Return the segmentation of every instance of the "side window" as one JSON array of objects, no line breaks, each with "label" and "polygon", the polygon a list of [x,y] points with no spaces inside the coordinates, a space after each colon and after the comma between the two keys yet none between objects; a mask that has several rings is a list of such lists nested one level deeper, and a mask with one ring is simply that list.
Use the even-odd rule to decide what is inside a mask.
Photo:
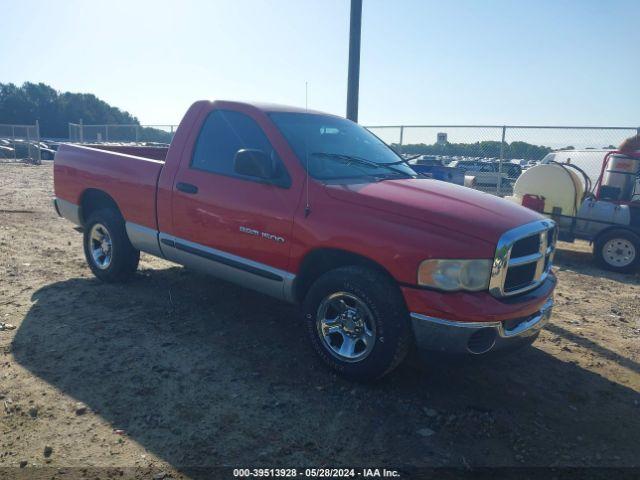
[{"label": "side window", "polygon": [[234,157],[238,150],[245,149],[258,149],[264,151],[274,162],[281,175],[286,176],[286,172],[282,163],[259,125],[247,115],[234,111],[216,110],[209,114],[202,127],[197,139],[190,167],[224,175],[252,179],[235,173],[234,168]]}]

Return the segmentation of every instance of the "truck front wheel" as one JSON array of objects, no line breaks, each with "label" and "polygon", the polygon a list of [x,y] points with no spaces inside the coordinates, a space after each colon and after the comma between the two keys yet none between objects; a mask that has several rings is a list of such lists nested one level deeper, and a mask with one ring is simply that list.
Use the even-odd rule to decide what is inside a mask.
[{"label": "truck front wheel", "polygon": [[132,246],[126,233],[124,221],[118,213],[111,209],[101,209],[91,214],[84,226],[84,235],[83,239],[85,256],[88,264],[95,276],[101,280],[109,283],[122,282],[130,278],[135,272],[138,265],[140,252]]},{"label": "truck front wheel", "polygon": [[596,241],[594,247],[594,253],[598,262],[606,269],[618,272],[625,273],[634,271],[640,263],[640,237],[629,230],[615,229],[604,233]]},{"label": "truck front wheel", "polygon": [[354,380],[367,381],[380,378],[394,369],[406,356],[411,340],[409,317],[402,295],[395,283],[385,275],[374,270],[357,266],[340,267],[324,274],[310,287],[303,303],[303,308],[307,333],[316,352],[324,363],[341,375]]}]

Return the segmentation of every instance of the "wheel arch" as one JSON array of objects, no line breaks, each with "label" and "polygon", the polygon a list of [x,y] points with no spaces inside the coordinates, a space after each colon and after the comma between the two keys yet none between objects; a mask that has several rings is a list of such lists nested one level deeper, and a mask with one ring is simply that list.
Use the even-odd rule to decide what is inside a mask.
[{"label": "wheel arch", "polygon": [[293,295],[296,302],[302,302],[307,292],[315,280],[328,271],[345,266],[355,265],[370,268],[383,274],[395,282],[394,278],[387,269],[377,262],[367,257],[347,250],[335,248],[317,248],[307,253],[300,264],[299,272],[295,280],[293,287]]},{"label": "wheel arch", "polygon": [[109,194],[104,191],[99,189],[90,188],[85,190],[84,190],[80,197],[79,205],[80,209],[79,218],[83,225],[84,225],[92,213],[98,210],[105,208],[113,209],[122,217],[122,213],[116,201]]}]

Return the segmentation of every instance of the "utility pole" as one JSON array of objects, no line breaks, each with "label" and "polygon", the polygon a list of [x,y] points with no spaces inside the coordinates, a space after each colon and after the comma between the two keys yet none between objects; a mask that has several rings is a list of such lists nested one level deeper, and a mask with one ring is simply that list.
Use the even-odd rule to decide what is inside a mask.
[{"label": "utility pole", "polygon": [[362,9],[362,0],[351,0],[350,23],[349,52],[348,75],[347,106],[347,110],[346,114],[347,118],[355,122],[358,121],[359,74],[360,66],[361,23]]}]

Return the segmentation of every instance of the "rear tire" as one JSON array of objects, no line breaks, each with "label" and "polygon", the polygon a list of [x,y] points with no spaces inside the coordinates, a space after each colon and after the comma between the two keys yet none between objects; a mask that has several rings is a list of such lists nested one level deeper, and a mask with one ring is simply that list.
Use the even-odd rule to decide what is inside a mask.
[{"label": "rear tire", "polygon": [[640,237],[631,231],[622,229],[615,229],[606,232],[596,239],[594,246],[594,254],[598,262],[603,268],[616,272],[623,273],[627,273],[635,271],[640,264]]},{"label": "rear tire", "polygon": [[326,365],[344,377],[358,381],[369,381],[381,378],[400,364],[408,352],[412,338],[408,313],[401,293],[394,281],[387,276],[374,270],[357,266],[347,266],[330,271],[318,278],[309,290],[303,303],[303,310],[308,336],[317,354]]},{"label": "rear tire", "polygon": [[91,214],[84,226],[84,232],[83,241],[86,260],[93,274],[102,281],[109,283],[124,282],[131,278],[138,266],[140,252],[133,247],[127,235],[124,221],[120,214],[112,209],[101,209]]}]

